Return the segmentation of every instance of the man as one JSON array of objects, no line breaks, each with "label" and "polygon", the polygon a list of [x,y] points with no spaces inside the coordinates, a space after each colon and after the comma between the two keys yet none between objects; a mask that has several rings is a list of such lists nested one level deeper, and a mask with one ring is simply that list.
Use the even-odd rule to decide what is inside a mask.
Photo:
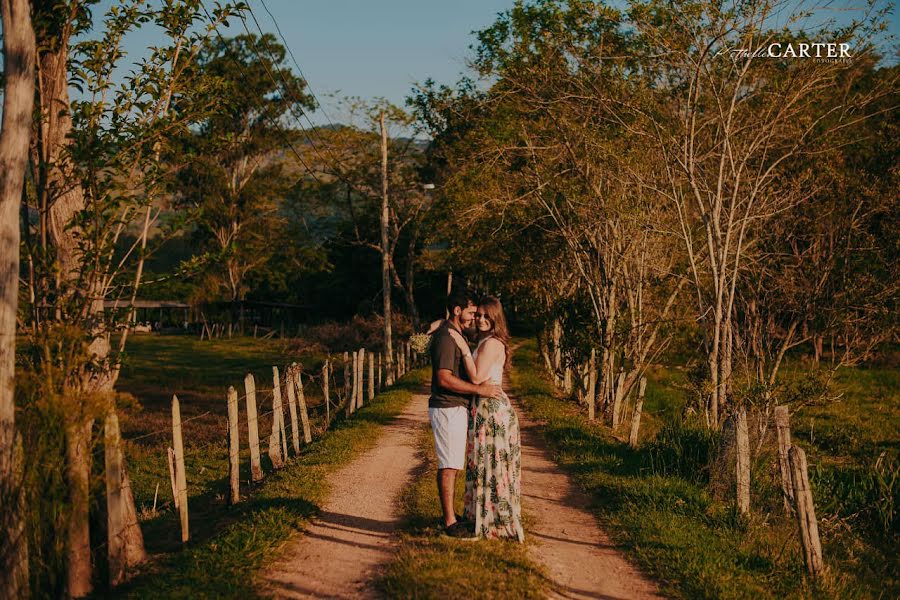
[{"label": "man", "polygon": [[475,385],[469,382],[463,361],[467,356],[453,340],[450,334],[451,327],[462,333],[472,325],[477,307],[474,296],[464,290],[457,290],[448,298],[447,309],[449,316],[433,335],[431,347],[432,378],[429,405],[429,415],[435,439],[435,444],[438,461],[437,484],[446,534],[452,537],[474,539],[473,525],[458,521],[453,508],[456,476],[458,472],[465,468],[469,407],[472,394],[491,398],[500,394],[500,386],[489,383]]}]

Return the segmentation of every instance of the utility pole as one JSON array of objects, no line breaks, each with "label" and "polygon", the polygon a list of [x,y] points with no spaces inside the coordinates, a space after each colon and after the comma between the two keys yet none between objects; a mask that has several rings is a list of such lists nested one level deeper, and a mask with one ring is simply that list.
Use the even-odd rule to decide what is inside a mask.
[{"label": "utility pole", "polygon": [[386,385],[392,385],[394,381],[393,365],[392,334],[391,289],[389,251],[389,229],[388,172],[388,154],[387,133],[385,123],[385,114],[382,110],[379,120],[381,135],[382,175],[382,197],[381,230],[382,274],[383,298],[384,335],[386,370]]}]

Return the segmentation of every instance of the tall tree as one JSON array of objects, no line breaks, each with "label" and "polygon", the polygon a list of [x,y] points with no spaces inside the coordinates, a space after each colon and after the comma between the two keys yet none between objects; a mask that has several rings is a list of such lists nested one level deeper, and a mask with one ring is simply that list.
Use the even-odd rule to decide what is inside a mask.
[{"label": "tall tree", "polygon": [[228,39],[220,38],[209,41],[198,59],[197,68],[213,80],[209,100],[219,109],[197,123],[174,158],[185,164],[175,189],[178,206],[195,210],[195,238],[211,258],[208,274],[224,298],[233,302],[244,299],[247,292],[247,277],[251,270],[264,264],[277,250],[273,240],[286,225],[281,205],[294,183],[308,175],[291,158],[291,148],[302,144],[299,133],[288,126],[288,119],[313,108],[312,98],[304,92],[305,82],[284,65],[286,50],[269,34],[262,36],[243,35]]},{"label": "tall tree", "polygon": [[19,214],[26,167],[34,97],[35,37],[31,21],[30,6],[28,0],[0,0],[0,22],[3,28],[3,92],[2,125],[0,132],[0,529],[3,533],[0,543],[0,596],[13,599],[27,594],[27,543],[24,514],[21,439],[17,434],[15,418],[15,363],[19,282],[20,234]]},{"label": "tall tree", "polygon": [[[78,598],[90,592],[92,585],[89,515],[89,486],[93,422],[115,410],[114,390],[129,329],[130,307],[140,287],[148,234],[159,213],[159,202],[164,180],[172,175],[157,158],[162,153],[173,131],[186,128],[205,107],[201,99],[190,101],[203,86],[199,73],[190,69],[211,31],[234,10],[231,4],[217,10],[211,22],[206,20],[199,0],[167,0],[152,8],[139,0],[123,0],[110,6],[99,25],[105,34],[98,39],[81,39],[77,36],[94,26],[90,1],[34,2],[37,43],[37,106],[31,155],[33,194],[24,209],[36,204],[37,222],[29,224],[27,249],[34,274],[29,280],[31,347],[26,367],[47,387],[37,393],[45,399],[63,403],[66,454],[65,469],[69,495],[67,529],[67,595]],[[114,87],[111,78],[123,58],[122,41],[131,32],[149,21],[161,29],[167,42],[156,47],[125,76],[126,85]],[[122,233],[132,227],[141,233],[127,248],[121,248]],[[119,300],[125,311],[106,312],[104,300]],[[69,91],[72,80],[82,89],[82,96],[72,102]],[[128,511],[135,514],[130,487],[123,490]],[[169,111],[173,96],[191,110]],[[125,546],[142,545],[137,528]],[[142,547],[133,552],[126,549],[127,556],[141,557]],[[114,349],[113,335],[121,331]]]}]

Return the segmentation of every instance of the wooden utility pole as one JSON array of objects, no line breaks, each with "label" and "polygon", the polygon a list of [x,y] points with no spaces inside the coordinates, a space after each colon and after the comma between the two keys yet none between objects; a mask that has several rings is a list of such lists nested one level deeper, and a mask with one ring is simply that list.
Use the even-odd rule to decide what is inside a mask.
[{"label": "wooden utility pole", "polygon": [[0,542],[0,597],[16,598],[26,594],[28,589],[27,548],[24,525],[24,496],[21,492],[22,453],[18,445],[15,426],[14,387],[16,323],[19,283],[20,206],[33,116],[35,55],[35,34],[32,26],[30,2],[26,0],[0,0],[3,34],[4,88],[0,137],[0,493],[8,494],[0,510],[0,528],[4,533]]},{"label": "wooden utility pole", "polygon": [[379,119],[381,137],[382,177],[381,241],[384,331],[384,337],[387,378],[387,385],[393,385],[393,371],[391,295],[389,241],[389,221],[390,213],[388,195],[388,153],[387,133],[385,123],[385,115],[382,110]]}]

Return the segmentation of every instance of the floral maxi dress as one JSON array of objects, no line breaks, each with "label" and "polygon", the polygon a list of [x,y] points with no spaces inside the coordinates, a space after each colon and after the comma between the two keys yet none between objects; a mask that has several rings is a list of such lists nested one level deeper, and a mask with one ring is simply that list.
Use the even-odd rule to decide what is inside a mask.
[{"label": "floral maxi dress", "polygon": [[[467,464],[464,502],[465,506],[465,518],[474,521],[476,536],[486,538],[511,538],[524,542],[524,532],[521,522],[521,446],[518,418],[507,395],[503,392],[499,398],[477,397],[471,405],[467,446]],[[491,372],[491,380],[499,384],[502,378],[503,363]]]}]

